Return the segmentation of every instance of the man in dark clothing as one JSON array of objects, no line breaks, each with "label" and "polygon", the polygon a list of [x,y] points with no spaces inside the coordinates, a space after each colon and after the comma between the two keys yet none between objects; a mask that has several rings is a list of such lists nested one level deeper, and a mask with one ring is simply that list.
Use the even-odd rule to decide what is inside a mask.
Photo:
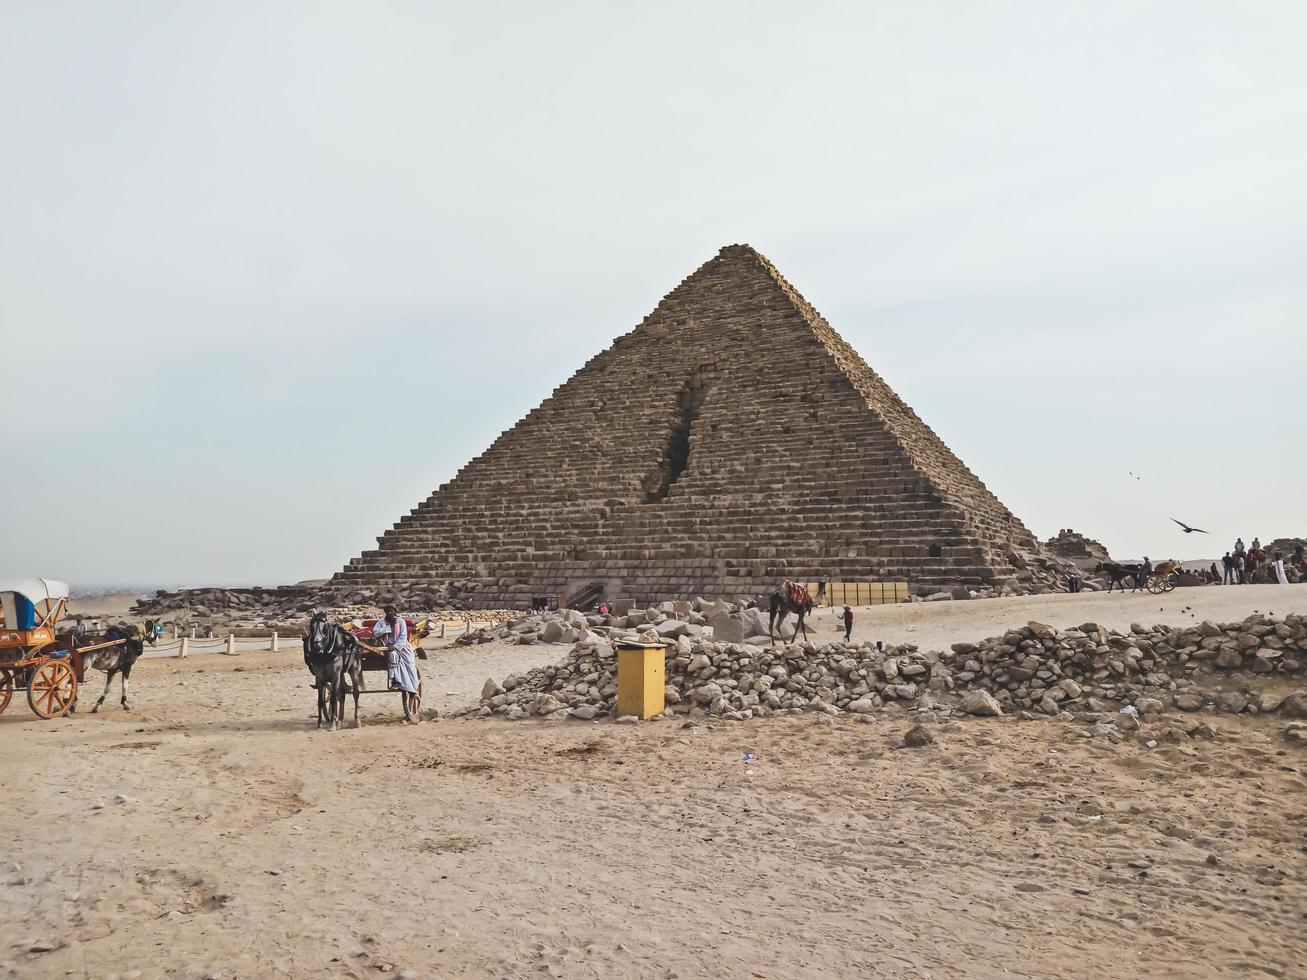
[{"label": "man in dark clothing", "polygon": [[1222,581],[1222,585],[1234,584],[1234,575],[1235,561],[1230,552],[1228,550],[1222,559],[1222,563],[1224,571]]},{"label": "man in dark clothing", "polygon": [[843,618],[845,633],[845,638],[846,642],[850,640],[853,621],[853,613],[850,606],[844,605]]},{"label": "man in dark clothing", "polygon": [[1136,578],[1136,582],[1135,589],[1146,588],[1147,583],[1153,572],[1153,567],[1148,557],[1144,556],[1140,571]]}]

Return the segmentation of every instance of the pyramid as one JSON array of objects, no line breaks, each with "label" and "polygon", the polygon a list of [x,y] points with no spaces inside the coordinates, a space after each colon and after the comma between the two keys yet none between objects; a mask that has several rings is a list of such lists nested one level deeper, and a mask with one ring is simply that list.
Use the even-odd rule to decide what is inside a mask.
[{"label": "pyramid", "polygon": [[589,361],[549,397],[378,539],[378,546],[349,562],[332,583],[369,588],[468,579],[478,581],[473,606],[523,607],[533,595],[573,596],[583,591],[642,601],[759,594],[787,578],[804,581],[906,580],[910,587],[999,586],[1014,579],[1013,551],[1038,548],[1031,534],[777,271],[765,257],[747,245],[730,245],[684,280],[642,323]]}]

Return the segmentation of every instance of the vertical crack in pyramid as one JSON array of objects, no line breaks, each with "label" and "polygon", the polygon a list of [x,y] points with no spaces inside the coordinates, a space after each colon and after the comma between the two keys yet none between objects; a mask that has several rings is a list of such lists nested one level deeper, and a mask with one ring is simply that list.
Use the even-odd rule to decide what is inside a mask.
[{"label": "vertical crack in pyramid", "polygon": [[746,245],[725,247],[666,296],[643,322],[588,362],[538,406],[337,575],[336,582],[367,587],[468,578],[480,580],[477,605],[515,605],[534,594],[564,594],[593,582],[603,583],[608,594],[645,600],[751,594],[772,589],[780,579],[907,579],[913,586],[992,585],[1011,580],[1011,549],[1033,547],[1033,536],[762,255]]}]

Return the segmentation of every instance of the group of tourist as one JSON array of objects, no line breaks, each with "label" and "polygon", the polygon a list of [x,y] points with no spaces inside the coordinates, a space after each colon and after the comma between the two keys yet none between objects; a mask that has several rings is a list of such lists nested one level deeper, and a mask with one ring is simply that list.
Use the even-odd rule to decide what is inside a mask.
[{"label": "group of tourist", "polygon": [[[1223,573],[1220,578],[1221,584],[1245,584],[1262,581],[1289,584],[1284,553],[1277,551],[1270,557],[1257,537],[1253,538],[1250,546],[1246,546],[1241,537],[1236,539],[1232,551],[1227,551],[1222,559]],[[1301,543],[1296,546],[1291,561],[1298,573],[1307,577],[1307,557],[1304,553],[1304,547]],[[1214,562],[1209,573],[1215,575],[1216,567]]]}]

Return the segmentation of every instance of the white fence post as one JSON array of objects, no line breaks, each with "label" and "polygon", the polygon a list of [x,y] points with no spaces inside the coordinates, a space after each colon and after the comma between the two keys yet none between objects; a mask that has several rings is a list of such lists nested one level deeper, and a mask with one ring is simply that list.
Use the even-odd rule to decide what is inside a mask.
[{"label": "white fence post", "polygon": [[180,638],[180,644],[178,656],[180,658],[187,657],[189,652],[188,647],[189,641],[188,637],[184,636]]},{"label": "white fence post", "polygon": [[278,634],[275,630],[271,635],[271,639],[270,648],[272,652],[279,652],[279,638]]},{"label": "white fence post", "polygon": [[226,642],[226,646],[225,653],[228,655],[237,655],[235,634],[229,633]]}]

